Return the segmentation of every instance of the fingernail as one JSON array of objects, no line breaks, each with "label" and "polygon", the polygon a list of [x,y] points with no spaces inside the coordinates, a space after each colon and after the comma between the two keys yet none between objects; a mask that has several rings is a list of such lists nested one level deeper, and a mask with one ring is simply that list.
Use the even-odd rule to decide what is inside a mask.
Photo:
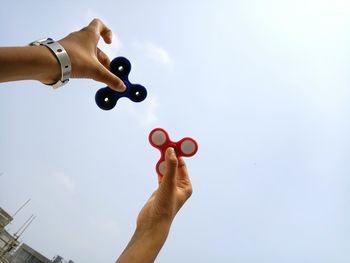
[{"label": "fingernail", "polygon": [[170,154],[171,156],[175,156],[175,153],[174,148],[170,147],[169,150],[170,148],[169,152],[170,150]]},{"label": "fingernail", "polygon": [[123,92],[127,89],[126,88],[125,84],[121,83],[118,87],[118,89],[122,92]]}]

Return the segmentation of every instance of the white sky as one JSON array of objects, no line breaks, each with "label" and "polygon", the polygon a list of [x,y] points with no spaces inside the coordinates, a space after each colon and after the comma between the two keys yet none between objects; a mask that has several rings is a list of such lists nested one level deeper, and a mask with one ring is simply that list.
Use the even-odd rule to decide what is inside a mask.
[{"label": "white sky", "polygon": [[13,214],[29,197],[32,201],[15,219],[9,230],[14,233],[32,213],[37,217],[21,239],[49,258],[59,254],[68,259],[83,263],[114,262],[133,233],[137,214],[158,183],[154,167],[159,158],[159,152],[148,144],[148,134],[155,127],[165,128],[174,141],[190,135],[199,142],[199,152],[187,161],[194,188],[193,196],[177,216],[166,244],[156,262],[270,262],[326,262],[341,263],[350,261],[350,77],[350,2],[345,0],[305,0],[167,1],[80,1],[36,2],[2,1],[0,11],[0,46],[19,46],[44,37],[61,38],[85,25],[94,17],[103,19],[114,32],[114,45],[100,45],[112,58],[119,55],[127,56],[132,64],[130,81],[145,85],[149,94],[144,102],[137,104],[122,99],[113,110],[106,112],[99,109],[94,102],[94,95],[103,84],[87,80],[75,80],[56,91],[32,81],[0,84],[0,107],[0,206]]}]

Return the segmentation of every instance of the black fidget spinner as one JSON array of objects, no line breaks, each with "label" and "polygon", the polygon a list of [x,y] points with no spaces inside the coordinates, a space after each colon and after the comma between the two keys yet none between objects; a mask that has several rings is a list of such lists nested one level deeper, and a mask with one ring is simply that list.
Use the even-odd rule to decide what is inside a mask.
[{"label": "black fidget spinner", "polygon": [[131,64],[127,58],[123,57],[118,57],[113,59],[109,67],[111,72],[121,79],[126,86],[126,90],[123,92],[119,92],[115,91],[108,87],[102,88],[96,92],[95,99],[96,103],[101,109],[106,110],[110,110],[115,107],[116,103],[120,98],[125,97],[129,98],[132,102],[140,102],[144,100],[147,96],[147,92],[146,88],[139,84],[133,84],[129,81],[128,77],[131,70]]}]

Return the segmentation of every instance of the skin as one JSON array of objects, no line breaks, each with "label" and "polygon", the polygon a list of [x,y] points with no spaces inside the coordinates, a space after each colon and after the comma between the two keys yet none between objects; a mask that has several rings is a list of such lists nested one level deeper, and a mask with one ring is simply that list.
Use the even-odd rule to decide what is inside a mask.
[{"label": "skin", "polygon": [[136,229],[133,236],[124,251],[118,259],[117,263],[131,262],[136,263],[146,263],[153,262],[161,249],[166,240],[173,220],[180,209],[192,194],[192,187],[185,163],[181,157],[177,158],[173,148],[168,148],[165,157],[167,170],[164,176],[159,181],[158,189],[153,193],[140,212],[137,219]]},{"label": "skin", "polygon": [[[71,78],[87,78],[102,82],[116,91],[123,92],[126,88],[122,81],[108,70],[108,66],[110,61],[107,55],[97,47],[100,36],[109,45],[112,41],[112,32],[100,19],[94,19],[90,24],[79,31],[70,34],[64,38],[58,41],[66,50],[70,58],[72,66]],[[23,47],[4,47],[0,48],[0,65],[4,65],[0,67],[0,82],[22,80],[37,80],[45,84],[52,84],[58,81],[61,73],[59,62],[51,51],[46,46],[27,46]]]},{"label": "skin", "polygon": [[[164,176],[158,180],[158,188],[151,196],[139,213],[136,223],[136,229],[130,241],[116,262],[121,263],[136,263],[140,262],[145,263],[153,262],[164,244],[169,233],[171,225],[177,213],[192,194],[192,187],[185,163],[182,158],[177,158],[173,148],[168,148],[165,157],[167,170]],[[88,26],[63,38],[59,42],[66,50],[70,58],[72,66],[71,78],[87,78],[102,82],[116,91],[123,92],[126,88],[120,79],[108,70],[109,58],[96,46],[101,36],[107,44],[112,43],[112,32],[100,19],[94,19]],[[6,47],[0,48],[0,82],[23,80],[37,80],[45,84],[51,84],[58,81],[61,73],[59,63],[53,53],[46,46],[27,46],[25,47]]]}]

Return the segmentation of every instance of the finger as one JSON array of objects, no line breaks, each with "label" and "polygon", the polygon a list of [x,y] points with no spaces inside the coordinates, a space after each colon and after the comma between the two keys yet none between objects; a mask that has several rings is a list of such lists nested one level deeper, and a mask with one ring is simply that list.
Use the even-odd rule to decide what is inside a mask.
[{"label": "finger", "polygon": [[162,183],[160,183],[166,187],[172,188],[175,186],[177,169],[178,167],[178,160],[175,153],[174,149],[171,147],[167,148],[165,155],[166,169],[166,170],[165,174],[162,179]]},{"label": "finger", "polygon": [[124,85],[123,81],[116,76],[101,64],[98,64],[101,66],[98,66],[98,72],[94,79],[96,80],[104,83],[109,87],[114,90],[118,92],[123,92],[126,90],[126,86]]},{"label": "finger", "polygon": [[181,157],[179,157],[178,160],[178,168],[188,169],[186,167],[186,164],[183,158]]},{"label": "finger", "polygon": [[108,56],[101,50],[98,47],[97,49],[97,57],[100,62],[104,67],[108,69],[109,68],[110,60]]},{"label": "finger", "polygon": [[158,185],[159,187],[162,182],[163,176],[158,175]]},{"label": "finger", "polygon": [[185,200],[186,200],[191,196],[193,191],[191,181],[189,177],[186,165],[183,158],[179,157],[181,158],[178,158],[178,164],[177,179],[177,186],[182,189],[184,194]]},{"label": "finger", "polygon": [[188,179],[188,173],[186,164],[183,158],[181,157],[179,157],[178,160],[178,175],[179,179]]},{"label": "finger", "polygon": [[110,29],[99,19],[96,18],[92,20],[92,21],[89,25],[89,27],[93,28],[97,34],[98,34],[104,39],[105,43],[110,44],[112,41],[112,34],[113,36],[111,29]]}]

